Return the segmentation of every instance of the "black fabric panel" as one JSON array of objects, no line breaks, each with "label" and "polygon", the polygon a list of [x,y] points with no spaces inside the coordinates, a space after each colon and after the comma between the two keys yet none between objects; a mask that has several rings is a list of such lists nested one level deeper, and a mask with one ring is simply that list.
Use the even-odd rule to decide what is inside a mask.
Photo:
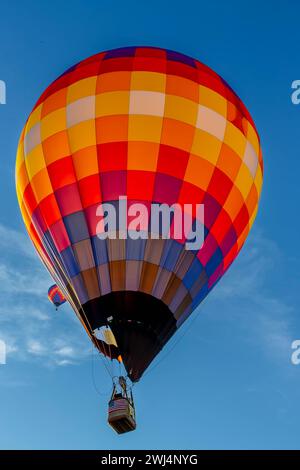
[{"label": "black fabric panel", "polygon": [[118,348],[114,345],[109,345],[107,344],[103,341],[96,338],[95,338],[97,346],[100,352],[105,356],[110,358],[111,359],[118,359],[120,352]]},{"label": "black fabric panel", "polygon": [[84,312],[93,330],[104,325],[109,325],[115,337],[126,369],[129,377],[134,382],[139,380],[143,373],[158,353],[174,333],[176,330],[176,322],[169,308],[160,300],[148,294],[136,291],[119,291],[110,293],[88,302],[83,305]]}]

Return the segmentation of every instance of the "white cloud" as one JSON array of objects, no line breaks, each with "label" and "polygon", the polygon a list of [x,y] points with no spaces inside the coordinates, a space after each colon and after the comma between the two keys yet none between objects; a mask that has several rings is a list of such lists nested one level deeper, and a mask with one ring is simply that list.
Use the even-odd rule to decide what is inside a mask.
[{"label": "white cloud", "polygon": [[38,361],[46,366],[64,366],[76,364],[86,358],[90,353],[90,341],[69,305],[65,303],[57,313],[48,300],[47,293],[49,286],[54,282],[35,253],[27,236],[0,224],[0,249],[3,254],[0,265],[0,339],[4,340],[7,346],[7,364],[12,359],[20,361]]},{"label": "white cloud", "polygon": [[45,355],[47,351],[46,349],[38,340],[30,339],[27,344],[27,351],[31,354],[40,356]]},{"label": "white cloud", "polygon": [[0,264],[0,273],[1,293],[18,294],[26,294],[35,296],[42,295],[47,291],[47,286],[49,286],[49,277],[44,270],[39,269],[36,267],[32,266],[32,269],[23,268],[23,271],[16,269],[21,269],[14,267],[13,269],[5,264]]},{"label": "white cloud", "polygon": [[35,259],[36,255],[33,247],[28,236],[24,233],[19,232],[0,223],[0,245],[1,249],[4,248],[9,251],[15,251],[24,256],[28,258]]},{"label": "white cloud", "polygon": [[262,232],[256,229],[255,233],[251,234],[245,246],[224,277],[216,287],[211,301],[217,304],[217,309],[222,305],[221,312],[227,306],[230,311],[230,316],[239,322],[240,326],[247,331],[248,337],[262,348],[264,352],[274,359],[288,365],[291,352],[291,344],[295,335],[293,324],[294,308],[281,294],[272,283],[276,280],[276,272],[280,273],[284,262],[283,255],[276,243],[264,236]]},{"label": "white cloud", "polygon": [[[4,339],[9,346],[8,353],[8,362],[11,356],[20,361],[39,360],[45,365],[64,366],[75,364],[87,357],[91,351],[90,341],[69,305],[65,304],[56,312],[49,303],[47,297],[47,290],[52,280],[31,247],[26,235],[21,234],[0,224],[0,247],[7,257],[0,261],[0,339]],[[228,309],[228,317],[238,322],[253,342],[257,343],[267,354],[289,365],[291,343],[297,335],[293,330],[294,310],[270,284],[269,276],[280,270],[284,262],[282,253],[277,245],[266,237],[255,226],[255,232],[251,234],[242,251],[227,273],[208,298],[208,304],[216,306],[216,311],[223,312]]]},{"label": "white cloud", "polygon": [[56,361],[56,365],[61,366],[75,365],[76,363],[67,359],[62,359],[64,360],[60,360]]},{"label": "white cloud", "polygon": [[59,349],[55,351],[55,354],[59,356],[68,357],[72,358],[76,357],[76,353],[73,347],[69,346],[64,346]]}]

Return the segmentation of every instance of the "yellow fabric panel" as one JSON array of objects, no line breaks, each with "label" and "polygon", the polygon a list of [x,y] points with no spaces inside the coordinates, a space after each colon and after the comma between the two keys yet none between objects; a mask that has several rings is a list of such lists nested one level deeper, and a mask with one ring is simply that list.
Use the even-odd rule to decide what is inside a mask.
[{"label": "yellow fabric panel", "polygon": [[251,174],[249,170],[245,164],[242,164],[238,174],[235,181],[235,186],[238,188],[244,199],[246,199],[253,183],[253,179]]},{"label": "yellow fabric panel", "polygon": [[134,71],[131,73],[131,77],[130,90],[145,90],[161,92],[165,92],[166,80],[166,75],[161,73],[151,72],[145,71]]},{"label": "yellow fabric panel", "polygon": [[247,140],[240,130],[230,122],[227,122],[226,130],[225,131],[224,142],[235,151],[238,155],[242,157],[244,154]]},{"label": "yellow fabric panel", "polygon": [[32,127],[38,123],[41,119],[42,104],[40,104],[37,108],[33,110],[29,117],[27,122],[25,126],[25,135],[28,134]]},{"label": "yellow fabric panel", "polygon": [[41,136],[42,140],[44,140],[48,137],[66,129],[66,110],[65,108],[61,108],[51,113],[44,117],[41,121]]},{"label": "yellow fabric panel", "polygon": [[84,121],[68,129],[69,143],[72,154],[73,153],[77,152],[82,149],[92,146],[96,144],[96,140],[95,121],[93,120],[87,120],[89,121]]},{"label": "yellow fabric panel", "polygon": [[67,95],[67,104],[68,104],[79,99],[84,97],[89,96],[95,95],[97,79],[97,75],[92,77],[86,78],[78,81],[68,86]]},{"label": "yellow fabric panel", "polygon": [[165,117],[178,120],[194,126],[195,126],[197,118],[198,107],[197,103],[182,97],[170,95],[166,95],[165,104],[165,114],[164,112]]},{"label": "yellow fabric panel", "polygon": [[222,145],[221,141],[207,132],[200,129],[195,129],[195,133],[193,143],[191,149],[191,153],[199,156],[211,163],[211,164],[216,165],[217,160],[218,160]]},{"label": "yellow fabric panel", "polygon": [[159,143],[161,135],[163,120],[162,118],[155,116],[133,115],[129,115],[128,134],[128,141],[146,141]]},{"label": "yellow fabric panel", "polygon": [[128,91],[117,91],[111,92],[103,93],[96,95],[96,117],[106,116],[113,115],[120,115],[124,114],[127,115],[129,111],[129,99],[130,95]]},{"label": "yellow fabric panel", "polygon": [[31,151],[26,157],[25,161],[26,167],[28,174],[29,180],[30,180],[39,172],[43,169],[46,168],[46,164],[44,160],[43,151],[42,145],[40,144]]},{"label": "yellow fabric panel", "polygon": [[199,88],[199,103],[209,108],[214,110],[225,117],[227,117],[227,100],[219,94],[213,90],[204,86],[200,85]]}]

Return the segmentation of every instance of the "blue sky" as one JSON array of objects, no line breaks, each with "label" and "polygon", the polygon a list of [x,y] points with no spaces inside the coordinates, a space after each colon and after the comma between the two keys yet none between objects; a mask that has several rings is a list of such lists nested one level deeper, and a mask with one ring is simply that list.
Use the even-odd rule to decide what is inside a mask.
[{"label": "blue sky", "polygon": [[[291,0],[276,4],[254,0],[250,3],[237,1],[131,1],[15,1],[0,5],[0,80],[5,80],[7,87],[7,104],[0,107],[0,152],[1,156],[0,191],[0,338],[8,343],[7,365],[0,367],[0,449],[161,449],[300,448],[299,435],[300,407],[299,402],[300,368],[291,364],[291,342],[300,337],[299,296],[299,221],[297,217],[299,200],[299,144],[300,106],[293,105],[290,98],[292,81],[300,78],[299,43],[299,3]],[[199,59],[217,71],[232,86],[249,108],[261,136],[265,165],[264,187],[258,216],[245,247],[231,269],[173,340],[179,344],[134,388],[139,428],[133,433],[118,437],[106,424],[106,405],[110,384],[100,360],[94,362],[94,376],[100,396],[93,385],[91,346],[68,304],[55,313],[48,302],[46,293],[51,281],[29,244],[19,213],[14,189],[14,164],[18,137],[27,116],[39,95],[59,74],[78,61],[100,51],[125,45],[153,45],[176,50]]]}]

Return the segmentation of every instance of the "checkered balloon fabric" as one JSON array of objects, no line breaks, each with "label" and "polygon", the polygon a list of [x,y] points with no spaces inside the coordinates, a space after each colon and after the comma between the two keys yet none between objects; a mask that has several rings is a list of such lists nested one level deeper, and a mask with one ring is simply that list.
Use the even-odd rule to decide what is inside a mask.
[{"label": "checkered balloon fabric", "polygon": [[[68,70],[47,88],[38,101],[28,119],[20,138],[16,166],[17,194],[23,218],[30,236],[41,258],[90,333],[94,327],[106,323],[99,311],[99,299],[113,293],[135,293],[144,294],[163,305],[168,320],[162,325],[157,321],[152,329],[164,328],[153,356],[205,297],[235,259],[244,243],[255,218],[262,185],[263,163],[258,133],[247,109],[230,87],[218,74],[200,62],[177,52],[151,47],[129,47],[100,53],[81,62]],[[149,207],[153,203],[176,204],[183,208],[198,204],[204,204],[204,244],[197,250],[185,250],[186,235],[179,239],[172,235],[168,238],[112,239],[101,240],[97,236],[97,206],[110,202],[118,209],[120,196],[126,197],[128,206],[140,202]],[[114,331],[116,338],[122,343],[120,331]],[[198,217],[192,210],[192,220]]]}]

